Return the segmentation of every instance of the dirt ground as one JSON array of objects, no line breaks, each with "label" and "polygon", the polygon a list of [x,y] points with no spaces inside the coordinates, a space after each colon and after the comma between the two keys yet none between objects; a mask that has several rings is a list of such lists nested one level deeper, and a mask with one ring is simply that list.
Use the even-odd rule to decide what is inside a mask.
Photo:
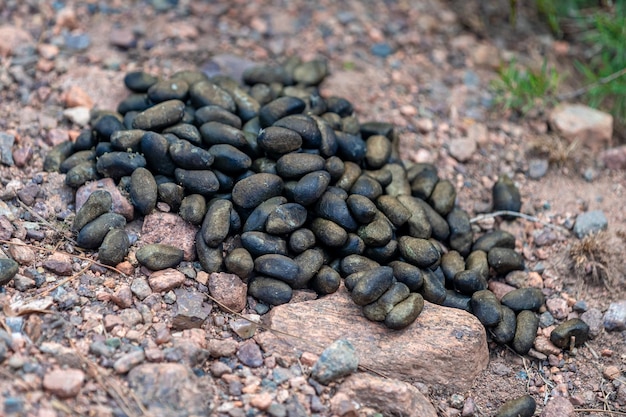
[{"label": "dirt ground", "polygon": [[[524,212],[541,221],[517,220],[508,223],[493,219],[479,223],[484,230],[499,226],[515,234],[529,271],[539,271],[547,297],[566,299],[570,317],[580,314],[572,309],[577,300],[604,313],[612,302],[626,299],[625,271],[626,173],[604,169],[598,155],[578,146],[570,147],[548,129],[546,113],[524,120],[494,110],[489,85],[501,61],[518,53],[522,60],[532,61],[539,50],[553,57],[555,43],[544,33],[522,33],[522,42],[510,43],[510,35],[483,37],[454,6],[437,0],[384,2],[368,1],[195,1],[189,0],[91,1],[0,0],[0,29],[5,37],[0,42],[0,131],[15,135],[15,148],[32,155],[24,166],[0,166],[2,208],[18,214],[16,222],[28,229],[38,223],[46,238],[25,242],[44,249],[69,248],[53,230],[63,228],[62,215],[50,208],[57,200],[27,208],[7,192],[11,186],[39,183],[53,196],[55,191],[42,167],[44,154],[61,138],[73,137],[83,128],[63,115],[71,86],[79,86],[93,102],[95,108],[112,109],[127,95],[122,82],[125,72],[140,69],[165,76],[181,69],[201,69],[209,73],[220,71],[237,75],[248,62],[281,62],[293,55],[306,59],[325,57],[331,73],[321,86],[322,95],[339,95],[353,102],[359,121],[377,120],[395,123],[400,133],[400,154],[406,160],[436,163],[442,178],[451,179],[458,189],[458,204],[474,217],[489,210],[492,186],[500,174],[510,174],[521,191]],[[490,416],[506,400],[529,392],[538,402],[537,416],[551,396],[566,396],[582,416],[626,415],[626,338],[623,332],[605,332],[600,324],[600,334],[573,352],[521,357],[508,348],[492,344],[490,364],[467,393],[431,390],[430,397],[441,416],[461,415],[456,403],[473,399],[477,416]],[[91,387],[76,398],[62,403],[43,393],[40,381],[10,364],[10,352],[0,368],[0,393],[7,415],[49,416],[82,415],[123,415],[113,399]],[[594,281],[587,262],[575,270],[571,249],[579,242],[572,234],[551,226],[570,227],[578,214],[590,210],[601,210],[608,220],[608,230],[594,242],[603,257],[601,277]],[[547,149],[550,168],[536,180],[529,177],[529,165],[539,144]],[[452,140],[470,137],[478,146],[463,163],[453,157]],[[9,285],[1,295],[4,308],[12,297],[30,298],[39,294],[56,279],[47,278],[51,283],[19,293]],[[26,396],[30,400],[15,414],[7,412],[7,400]],[[53,229],[46,227],[32,210],[45,214]],[[44,369],[50,356],[34,355]],[[37,266],[49,255],[44,251],[37,251]],[[35,312],[24,317],[26,324],[37,322]],[[105,283],[111,283],[111,273],[102,271]],[[51,322],[41,313],[44,330]],[[618,376],[606,371],[618,367]]]}]

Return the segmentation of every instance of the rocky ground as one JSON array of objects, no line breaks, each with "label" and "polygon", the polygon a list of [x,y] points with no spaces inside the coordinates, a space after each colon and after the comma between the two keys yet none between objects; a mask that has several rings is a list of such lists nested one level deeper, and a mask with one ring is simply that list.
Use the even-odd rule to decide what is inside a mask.
[{"label": "rocky ground", "polygon": [[[564,115],[537,113],[523,120],[495,111],[489,87],[501,62],[517,54],[522,62],[534,62],[538,50],[555,60],[566,59],[570,46],[533,32],[520,21],[520,43],[513,28],[485,39],[468,12],[441,1],[358,2],[304,1],[264,2],[159,0],[124,2],[0,0],[0,181],[0,257],[10,256],[20,264],[18,273],[0,292],[4,314],[0,316],[0,387],[2,416],[92,416],[191,415],[252,416],[356,415],[491,416],[506,401],[529,393],[537,404],[537,416],[616,416],[626,412],[625,337],[626,323],[624,197],[626,158],[617,138],[603,122],[585,138],[571,141],[572,132],[553,130]],[[287,57],[327,58],[330,74],[320,87],[323,96],[343,96],[352,102],[360,121],[388,121],[398,126],[400,155],[409,162],[435,162],[441,176],[457,185],[458,205],[475,217],[491,210],[491,188],[501,173],[511,175],[521,192],[524,212],[533,218],[504,221],[489,216],[475,223],[478,232],[501,228],[514,234],[528,270],[491,283],[490,288],[499,295],[524,284],[541,288],[547,299],[534,348],[525,357],[485,339],[482,328],[469,314],[428,304],[417,322],[405,332],[394,333],[364,319],[340,293],[312,303],[313,294],[302,290],[293,301],[264,315],[263,322],[282,333],[275,334],[244,319],[259,320],[264,308],[245,294],[245,283],[224,274],[208,275],[191,262],[154,274],[137,264],[134,251],[143,243],[171,239],[183,248],[190,233],[176,216],[159,213],[128,224],[128,231],[139,240],[116,273],[94,263],[94,253],[76,248],[70,228],[76,203],[73,190],[64,185],[64,175],[43,171],[43,159],[52,146],[77,135],[87,126],[91,109],[114,109],[127,94],[122,81],[127,72],[139,69],[164,76],[183,69],[200,69],[211,75],[223,72],[237,77],[252,62],[281,62]],[[320,355],[339,336],[352,341],[362,366],[360,372],[325,384]],[[593,338],[573,351],[558,349],[547,340],[554,325],[572,317],[582,317],[589,325]],[[594,237],[579,239],[570,230],[585,212],[601,222],[603,213],[609,227]],[[244,314],[245,318],[218,306],[216,301]]]}]

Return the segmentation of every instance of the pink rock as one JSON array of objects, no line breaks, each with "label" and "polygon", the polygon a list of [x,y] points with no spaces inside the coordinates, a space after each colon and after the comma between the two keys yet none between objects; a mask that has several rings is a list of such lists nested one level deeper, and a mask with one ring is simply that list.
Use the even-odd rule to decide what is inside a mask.
[{"label": "pink rock", "polygon": [[79,393],[85,378],[83,371],[76,369],[57,369],[45,374],[43,381],[43,386],[45,390],[62,399],[75,397]]},{"label": "pink rock", "polygon": [[613,119],[612,115],[603,112],[584,105],[563,103],[554,108],[549,117],[551,127],[570,143],[576,141],[594,151],[599,151],[610,146],[612,142],[613,126]]},{"label": "pink rock", "polygon": [[387,379],[375,376],[365,373],[357,373],[348,377],[339,387],[338,393],[344,394],[354,402],[360,406],[373,408],[383,415],[399,415],[427,417],[436,417],[437,413],[435,409],[428,399],[416,388],[408,383],[392,379]]},{"label": "pink rock", "polygon": [[0,27],[0,56],[5,57],[10,55],[21,46],[24,46],[30,44],[34,44],[34,41],[32,37],[26,30],[10,25],[5,25]]},{"label": "pink rock", "polygon": [[[34,251],[29,247],[24,245],[20,239],[15,238],[10,241],[15,245],[9,245],[9,252],[12,258],[17,262],[22,265],[29,265],[36,261],[36,255]],[[0,223],[2,218],[0,217]]]},{"label": "pink rock", "polygon": [[164,270],[156,271],[151,274],[148,279],[149,284],[151,288],[154,292],[165,292],[173,289],[183,284],[185,280],[185,277],[183,273],[175,269],[170,268]]},{"label": "pink rock", "polygon": [[120,48],[125,49],[132,48],[136,46],[136,38],[132,28],[113,28],[109,36],[109,42],[113,45]]},{"label": "pink rock", "polygon": [[44,261],[43,266],[47,269],[56,274],[64,276],[68,276],[72,275],[72,266],[71,259],[69,255],[63,253],[55,252],[49,258]]},{"label": "pink rock", "polygon": [[551,298],[546,301],[546,306],[548,310],[552,315],[552,316],[558,320],[566,319],[569,312],[569,308],[566,300],[559,298]]},{"label": "pink rock", "polygon": [[563,397],[553,397],[547,404],[544,408],[541,414],[541,417],[572,417],[576,415],[574,407],[568,399]]},{"label": "pink rock", "polygon": [[470,159],[477,149],[477,145],[475,140],[471,138],[467,137],[468,138],[455,138],[450,140],[449,147],[449,152],[451,156],[455,159],[460,162],[464,162]]},{"label": "pink rock", "polygon": [[92,192],[98,189],[102,189],[108,191],[111,195],[113,202],[112,206],[113,212],[120,214],[125,217],[127,221],[132,221],[134,216],[134,207],[130,202],[120,191],[117,187],[113,179],[109,178],[105,178],[100,180],[89,183],[79,188],[76,193],[76,211],[79,211],[82,206]]},{"label": "pink rock", "polygon": [[626,169],[626,145],[622,145],[617,147],[605,150],[600,156],[601,160],[603,161],[607,168],[612,169]]},{"label": "pink rock", "polygon": [[515,288],[503,282],[495,281],[491,280],[488,285],[488,289],[492,291],[496,296],[498,300],[501,300],[503,296],[507,294],[509,292],[515,289]]},{"label": "pink rock", "polygon": [[[440,306],[426,302],[423,311],[414,323],[399,331],[387,329],[384,325],[367,320],[363,315],[361,308],[352,301],[344,287],[337,292],[317,300],[275,306],[264,318],[264,324],[282,333],[264,332],[255,336],[266,354],[275,354],[289,357],[305,351],[320,354],[323,348],[339,338],[347,339],[358,352],[360,364],[392,378],[416,380],[428,384],[462,390],[469,388],[488,363],[488,351],[484,328],[474,316],[464,311]],[[288,334],[296,336],[291,338],[284,335]]]},{"label": "pink rock", "polygon": [[247,299],[247,286],[236,274],[222,273],[211,273],[208,283],[209,293],[213,297],[219,302],[228,308],[236,312],[241,312],[245,308]]},{"label": "pink rock", "polygon": [[121,308],[128,308],[132,306],[133,302],[133,296],[129,285],[123,283],[111,297],[111,301]]},{"label": "pink rock", "polygon": [[196,226],[186,222],[177,214],[154,211],[145,217],[143,222],[140,246],[146,244],[163,244],[177,247],[183,250],[184,254],[184,260],[189,261],[194,261],[196,256],[195,245],[195,236],[198,230]]},{"label": "pink rock", "polygon": [[77,85],[72,85],[66,90],[63,95],[63,99],[67,108],[81,107],[85,107],[91,109],[94,105],[93,101],[86,91]]}]

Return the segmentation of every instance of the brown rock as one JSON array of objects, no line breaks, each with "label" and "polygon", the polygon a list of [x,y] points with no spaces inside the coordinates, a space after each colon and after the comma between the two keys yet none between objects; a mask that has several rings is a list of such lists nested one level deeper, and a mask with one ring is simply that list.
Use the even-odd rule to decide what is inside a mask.
[{"label": "brown rock", "polygon": [[272,403],[272,395],[268,392],[263,392],[253,395],[250,399],[250,405],[262,411],[264,411],[268,409]]},{"label": "brown rock", "polygon": [[475,377],[488,365],[488,351],[484,328],[476,318],[465,311],[446,308],[426,302],[422,313],[414,323],[401,331],[390,330],[380,324],[369,321],[364,317],[360,308],[352,302],[344,287],[335,293],[313,301],[276,306],[264,317],[266,325],[278,331],[294,335],[300,338],[289,338],[269,332],[260,333],[255,337],[266,353],[287,356],[314,349],[311,340],[324,347],[341,338],[347,339],[355,348],[361,364],[392,378],[412,379],[429,384],[450,387],[460,390],[470,387]]},{"label": "brown rock", "polygon": [[8,241],[11,237],[13,235],[15,228],[14,230],[13,223],[4,215],[0,215],[0,240]]},{"label": "brown rock", "polygon": [[509,292],[515,289],[515,288],[503,282],[490,280],[488,284],[488,289],[492,291],[496,296],[497,300],[501,300],[503,296],[507,294]]},{"label": "brown rock", "polygon": [[236,312],[241,312],[245,308],[246,302],[247,286],[236,274],[222,273],[211,273],[208,283],[209,292],[219,303]]},{"label": "brown rock", "polygon": [[198,378],[188,366],[182,364],[168,363],[160,364],[143,364],[134,368],[128,375],[128,382],[130,387],[141,402],[146,405],[149,415],[158,416],[207,416],[212,415],[216,404],[216,390],[211,378]]},{"label": "brown rock", "polygon": [[170,268],[162,270],[153,272],[148,278],[148,282],[151,288],[155,292],[165,292],[171,290],[180,286],[184,283],[185,279],[185,275],[181,272],[175,269]]},{"label": "brown rock", "polygon": [[626,169],[626,145],[620,146],[605,150],[600,156],[600,158],[609,169]]},{"label": "brown rock", "polygon": [[612,142],[613,126],[613,118],[610,114],[579,104],[572,104],[564,103],[555,107],[552,111],[549,117],[551,127],[565,139],[571,143],[576,141],[594,151],[599,151],[610,146]]},{"label": "brown rock", "polygon": [[211,356],[216,358],[225,357],[229,357],[235,354],[239,345],[237,341],[233,339],[226,339],[222,340],[218,339],[209,339],[207,350],[208,349]]},{"label": "brown rock", "polygon": [[553,344],[549,339],[549,338],[543,335],[536,336],[534,343],[534,348],[538,351],[546,355],[558,355],[561,353],[561,349]]},{"label": "brown rock", "polygon": [[567,318],[569,311],[569,307],[566,300],[559,298],[551,298],[546,301],[546,306],[548,310],[552,315],[552,316],[558,320],[561,320]]},{"label": "brown rock", "polygon": [[546,405],[543,410],[540,416],[543,417],[574,417],[576,414],[574,407],[568,399],[564,397],[557,396],[552,398]]},{"label": "brown rock", "polygon": [[73,274],[72,267],[71,259],[69,255],[63,253],[55,252],[43,262],[43,267],[56,274],[63,276],[68,276]]},{"label": "brown rock", "polygon": [[195,246],[195,236],[198,230],[196,226],[186,222],[178,215],[171,213],[165,213],[154,211],[145,217],[142,229],[142,233],[141,244],[163,244],[177,247],[183,250],[184,254],[184,260],[189,261],[195,260],[196,253]]},{"label": "brown rock", "polygon": [[368,407],[372,408],[383,415],[399,415],[429,417],[436,417],[437,413],[435,409],[428,399],[416,388],[408,383],[392,379],[386,379],[363,373],[357,373],[350,376],[339,386],[338,393],[344,394],[362,407]]},{"label": "brown rock", "polygon": [[14,149],[13,154],[13,158],[14,162],[17,167],[24,167],[30,161],[34,154],[33,147],[29,145],[25,145]]},{"label": "brown rock", "polygon": [[81,107],[85,107],[90,109],[94,106],[94,102],[85,90],[80,87],[76,85],[72,85],[64,92],[63,99],[64,103],[67,108]]},{"label": "brown rock", "polygon": [[131,291],[130,286],[126,284],[122,284],[115,292],[111,297],[111,301],[121,308],[128,308],[132,306],[133,302],[133,295]]},{"label": "brown rock", "polygon": [[132,221],[134,216],[134,208],[127,198],[123,196],[112,178],[105,178],[100,180],[91,182],[79,188],[76,193],[76,211],[79,211],[82,206],[94,190],[101,189],[110,192],[113,201],[112,206],[112,211],[125,217],[127,221]]},{"label": "brown rock", "polygon": [[12,258],[17,262],[22,265],[29,265],[36,261],[36,255],[34,251],[28,246],[24,246],[22,241],[16,238],[15,238],[10,241],[16,244],[9,246],[9,252]]},{"label": "brown rock", "polygon": [[460,162],[464,162],[470,159],[471,157],[477,149],[477,145],[475,139],[468,137],[466,138],[455,138],[450,140],[449,145],[449,152],[451,156],[455,159]]},{"label": "brown rock", "polygon": [[44,377],[43,382],[43,386],[45,390],[62,399],[75,397],[79,393],[85,378],[85,374],[80,369],[57,369],[47,373]]},{"label": "brown rock", "polygon": [[113,28],[110,34],[109,39],[110,43],[115,46],[123,49],[127,49],[135,47],[137,42],[135,35],[131,28]]}]

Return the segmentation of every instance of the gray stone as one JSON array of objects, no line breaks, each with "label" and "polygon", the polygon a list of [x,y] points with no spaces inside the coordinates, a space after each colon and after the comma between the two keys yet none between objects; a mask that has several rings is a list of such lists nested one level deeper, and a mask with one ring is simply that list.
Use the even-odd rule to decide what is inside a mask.
[{"label": "gray stone", "polygon": [[314,365],[311,371],[311,377],[323,384],[328,384],[337,379],[350,374],[357,370],[359,361],[354,348],[348,340],[344,339],[339,339],[326,348],[318,360]]},{"label": "gray stone", "polygon": [[211,311],[211,306],[204,303],[204,296],[200,293],[195,291],[191,292],[181,288],[173,290],[176,296],[176,312],[172,320],[172,328],[174,329],[181,330],[201,327]]},{"label": "gray stone", "polygon": [[132,292],[135,296],[141,300],[143,300],[151,294],[153,293],[146,279],[142,277],[134,279],[131,284],[130,288]]},{"label": "gray stone", "polygon": [[602,330],[603,326],[603,317],[602,313],[599,309],[595,308],[591,308],[580,315],[580,319],[584,321],[589,327],[589,335],[592,339],[598,336]]},{"label": "gray stone", "polygon": [[596,151],[606,148],[611,144],[613,129],[613,118],[610,114],[579,104],[562,103],[554,108],[549,117],[551,127],[570,143],[576,141],[580,144]]},{"label": "gray stone", "polygon": [[549,161],[546,159],[542,159],[534,158],[529,160],[528,175],[531,179],[539,179],[546,175],[549,167]]},{"label": "gray stone", "polygon": [[206,416],[212,415],[216,404],[216,391],[211,378],[198,378],[188,366],[182,364],[168,363],[160,364],[143,364],[134,368],[128,375],[128,382],[131,389],[148,410],[148,414],[161,417],[175,416],[179,417]]},{"label": "gray stone", "polygon": [[240,361],[245,365],[254,368],[260,367],[263,363],[263,355],[259,346],[253,340],[249,340],[242,343],[237,351],[237,356]]},{"label": "gray stone", "polygon": [[599,210],[596,210],[584,213],[577,216],[573,229],[574,233],[579,239],[591,234],[604,230],[608,227],[608,222],[603,212]]},{"label": "gray stone", "polygon": [[604,316],[604,326],[607,331],[621,331],[626,330],[626,300],[621,300],[616,302],[611,303],[609,307]]},{"label": "gray stone", "polygon": [[12,135],[4,132],[0,132],[0,163],[5,165],[10,166],[14,165],[14,162],[12,152],[12,148],[16,138]]}]

